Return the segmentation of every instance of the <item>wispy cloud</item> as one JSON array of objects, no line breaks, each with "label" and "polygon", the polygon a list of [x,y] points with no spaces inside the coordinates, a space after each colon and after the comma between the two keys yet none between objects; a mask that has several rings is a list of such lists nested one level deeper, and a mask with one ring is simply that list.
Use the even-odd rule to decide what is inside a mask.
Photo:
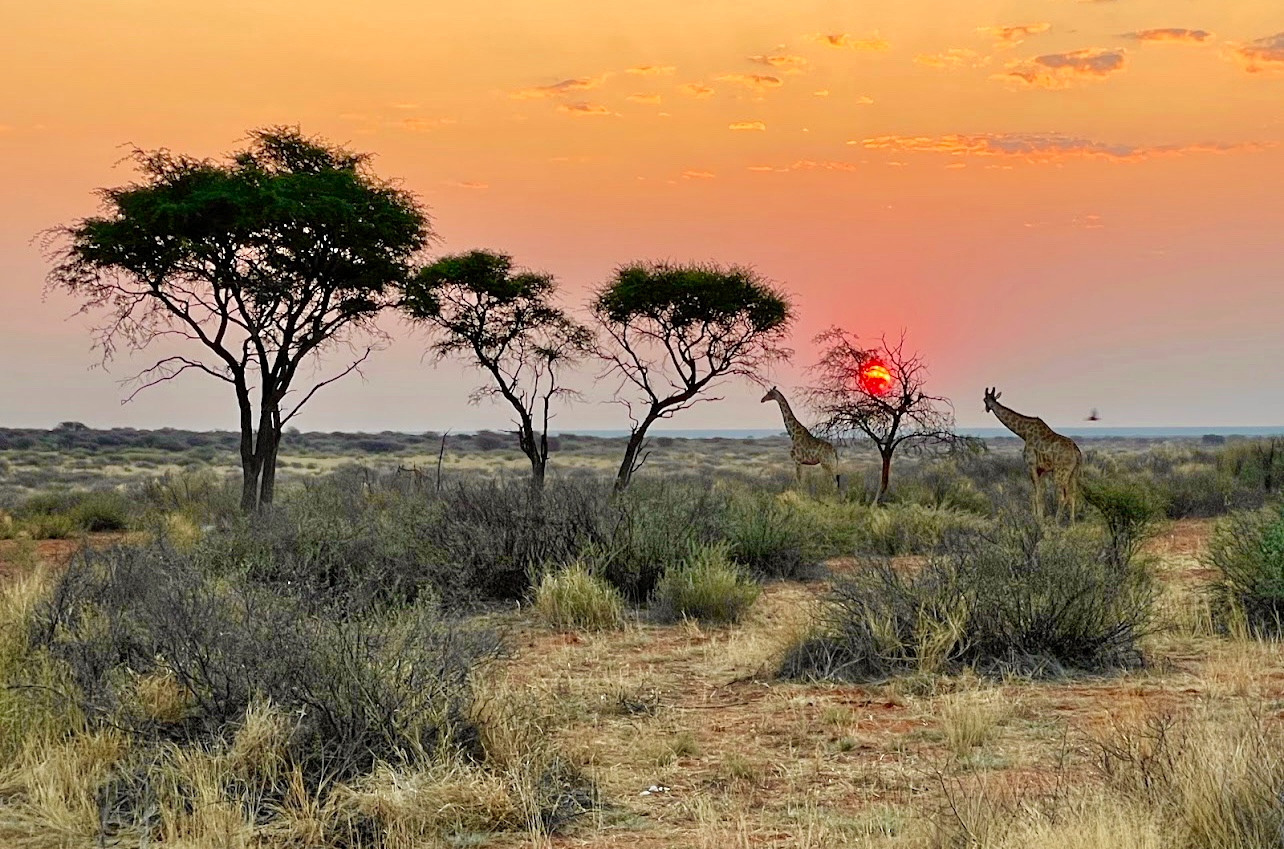
[{"label": "wispy cloud", "polygon": [[1003,48],[1010,47],[1020,44],[1028,37],[1046,32],[1052,27],[1047,21],[1029,24],[1000,26],[985,26],[977,27],[977,32],[991,36],[996,40],[996,46]]},{"label": "wispy cloud", "polygon": [[1154,146],[1136,146],[1104,143],[1082,138],[1053,134],[981,134],[975,135],[950,134],[936,137],[881,136],[864,139],[860,143],[864,148],[900,152],[947,154],[957,156],[1008,157],[1035,163],[1053,163],[1075,158],[1096,158],[1120,162],[1133,162],[1160,157],[1204,153],[1254,152],[1266,149],[1273,145],[1260,143],[1227,144],[1207,143]]},{"label": "wispy cloud", "polygon": [[774,76],[761,74],[745,74],[733,73],[716,76],[714,80],[742,85],[759,93],[782,86],[784,82],[779,78]]},{"label": "wispy cloud", "polygon": [[1214,35],[1206,30],[1179,28],[1154,28],[1124,33],[1122,37],[1141,42],[1168,42],[1201,44],[1206,42]]},{"label": "wispy cloud", "polygon": [[1279,72],[1284,71],[1284,31],[1271,36],[1265,37],[1233,48],[1231,54],[1244,70],[1251,73]]},{"label": "wispy cloud", "polygon": [[717,176],[711,172],[699,170],[685,170],[681,176],[685,179],[695,179],[704,180],[713,179]]},{"label": "wispy cloud", "polygon": [[1073,225],[1086,229],[1099,229],[1105,227],[1101,215],[1094,213],[1090,213],[1075,217],[1072,221]]},{"label": "wispy cloud", "polygon": [[813,91],[813,96],[822,97],[827,97],[830,95],[830,91],[827,89],[821,89]]},{"label": "wispy cloud", "polygon": [[776,55],[759,55],[747,57],[749,61],[767,66],[785,73],[801,73],[809,63],[807,59],[801,56],[782,54]]},{"label": "wispy cloud", "polygon": [[728,129],[734,131],[765,131],[766,127],[765,123],[761,121],[742,121],[740,122],[734,122],[728,125]]},{"label": "wispy cloud", "polygon": [[489,188],[488,184],[482,182],[470,181],[451,181],[446,184],[458,188],[474,190],[483,190]]},{"label": "wispy cloud", "polygon": [[412,132],[429,132],[443,126],[452,125],[457,123],[456,119],[450,118],[431,119],[416,117],[409,117],[397,121],[396,125],[402,129]]},{"label": "wispy cloud", "polygon": [[875,102],[873,98],[866,95],[861,95],[857,97],[856,102],[859,105],[867,105],[872,104]]},{"label": "wispy cloud", "polygon": [[600,104],[595,104],[582,101],[568,104],[558,104],[558,111],[578,117],[597,117],[618,115],[607,107]]},{"label": "wispy cloud", "polygon": [[626,100],[636,103],[648,105],[658,105],[662,103],[662,98],[660,94],[655,94],[635,93],[627,96]]},{"label": "wispy cloud", "polygon": [[671,75],[675,73],[677,69],[673,66],[646,65],[628,68],[625,72],[629,74],[647,76],[656,76]]},{"label": "wispy cloud", "polygon": [[849,162],[830,160],[813,160],[803,159],[784,166],[760,165],[747,166],[746,170],[758,173],[785,173],[794,171],[813,170],[823,170],[845,172],[853,172],[859,169],[858,165]]},{"label": "wispy cloud", "polygon": [[598,88],[604,84],[609,74],[603,74],[596,77],[582,77],[563,80],[553,84],[520,89],[509,94],[512,99],[537,99],[554,98]]},{"label": "wispy cloud", "polygon": [[988,57],[983,57],[975,51],[967,48],[950,48],[940,53],[934,54],[916,54],[913,61],[917,64],[927,67],[942,69],[956,69],[964,66],[981,67],[988,63]]},{"label": "wispy cloud", "polygon": [[715,93],[714,89],[699,83],[690,82],[679,85],[679,90],[684,93],[694,97],[703,99],[709,97]]},{"label": "wispy cloud", "polygon": [[1060,53],[1048,54],[1025,60],[1018,60],[1007,64],[1004,72],[993,75],[993,79],[1016,83],[1030,87],[1053,89],[1068,88],[1081,81],[1099,81],[1124,68],[1127,56],[1123,50],[1091,49],[1082,49]]},{"label": "wispy cloud", "polygon": [[837,33],[833,34],[815,34],[809,37],[812,40],[832,47],[850,49],[862,52],[883,52],[890,49],[890,44],[876,34],[869,38],[858,38],[846,33]]}]

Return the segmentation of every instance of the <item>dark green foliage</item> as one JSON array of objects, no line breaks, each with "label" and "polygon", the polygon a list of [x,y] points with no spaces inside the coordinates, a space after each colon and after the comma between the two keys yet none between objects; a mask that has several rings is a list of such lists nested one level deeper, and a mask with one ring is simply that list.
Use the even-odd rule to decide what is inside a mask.
[{"label": "dark green foliage", "polygon": [[701,400],[708,390],[726,378],[738,376],[753,379],[768,365],[787,356],[787,332],[795,314],[787,296],[751,269],[734,266],[640,262],[620,266],[594,296],[590,309],[603,338],[596,345],[596,354],[607,364],[605,374],[619,379],[622,392],[616,396],[630,413],[630,435],[616,479],[617,492],[626,489],[645,456],[643,448],[648,430],[658,419],[667,418]]},{"label": "dark green foliage", "polygon": [[1212,587],[1214,613],[1220,624],[1225,627],[1235,615],[1241,614],[1250,628],[1259,634],[1284,634],[1284,507],[1276,506],[1258,511],[1232,514],[1218,524],[1208,545],[1207,561],[1219,574]]},{"label": "dark green foliage", "polygon": [[957,536],[919,572],[905,573],[877,561],[837,581],[816,633],[789,651],[779,672],[784,677],[876,680],[913,671],[948,671],[971,665],[984,672],[1019,671],[1038,675],[1073,671],[1092,672],[1137,666],[1141,661],[1138,640],[1149,630],[1154,591],[1150,575],[1142,566],[1115,561],[1107,540],[1081,529],[1051,530],[1036,524],[1008,524],[989,533]]},{"label": "dark green foliage", "polygon": [[760,586],[740,572],[728,555],[726,542],[709,545],[693,545],[682,562],[670,566],[657,582],[652,601],[652,612],[660,621],[676,622],[689,618],[703,623],[730,624],[740,620],[760,594]]},{"label": "dark green foliage", "polygon": [[[409,607],[394,615],[369,606],[336,610],[246,576],[210,575],[196,559],[162,545],[82,552],[61,577],[49,602],[35,616],[31,643],[67,663],[90,721],[124,727],[147,739],[209,741],[232,730],[254,698],[265,698],[301,719],[289,751],[312,787],[367,772],[377,760],[398,760],[419,751],[430,754],[442,745],[475,745],[475,733],[467,721],[471,696],[469,673],[500,651],[495,634],[453,623],[426,606]],[[183,720],[165,726],[130,711],[126,688],[133,672],[143,674],[159,669],[168,670],[191,698],[191,707]]]},{"label": "dark green foliage", "polygon": [[[303,361],[365,333],[379,334],[373,319],[391,302],[394,287],[408,279],[417,254],[432,238],[426,217],[413,194],[372,175],[367,158],[282,126],[252,131],[249,145],[221,163],[161,151],[133,151],[140,181],[101,191],[104,212],[52,231],[49,287],[73,296],[85,311],[106,313],[95,339],[106,360],[120,347],[139,351],[161,337],[185,339],[186,347],[157,361],[136,377],[141,389],[194,371],[227,383],[237,401],[243,481],[242,508],[248,510],[273,501],[277,454],[285,425],[319,387],[353,370],[366,356],[358,353],[347,369],[298,395],[293,407],[285,406]],[[79,431],[63,428],[59,438],[76,439]]]},{"label": "dark green foliage", "polygon": [[1120,562],[1126,562],[1134,556],[1155,524],[1165,515],[1167,504],[1163,493],[1144,479],[1130,479],[1114,474],[1097,480],[1084,480],[1081,485],[1084,500],[1100,514],[1111,542],[1111,549]]},{"label": "dark green foliage", "polygon": [[803,511],[794,505],[782,503],[769,492],[751,491],[737,493],[728,500],[724,532],[733,559],[761,578],[797,579],[813,575],[819,570],[817,537],[818,529]]},{"label": "dark green foliage", "polygon": [[[27,498],[15,512],[16,517],[33,520],[36,526],[47,529],[55,527],[62,523],[78,532],[122,531],[129,527],[132,519],[131,503],[125,494],[112,490],[72,490],[68,491],[43,493]],[[46,537],[67,536],[71,534],[45,534]]]}]

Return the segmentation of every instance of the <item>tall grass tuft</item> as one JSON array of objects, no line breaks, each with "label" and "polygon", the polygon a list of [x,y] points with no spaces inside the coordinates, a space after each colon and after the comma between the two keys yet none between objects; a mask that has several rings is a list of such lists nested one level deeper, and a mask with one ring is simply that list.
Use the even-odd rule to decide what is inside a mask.
[{"label": "tall grass tuft", "polygon": [[618,590],[608,582],[594,573],[589,565],[580,560],[558,570],[547,572],[536,587],[534,598],[535,608],[547,626],[558,629],[606,630],[621,627],[624,621],[624,602]]},{"label": "tall grass tuft", "polygon": [[689,618],[704,622],[723,624],[737,622],[753,604],[760,592],[759,586],[740,572],[730,558],[728,544],[723,542],[706,545],[693,546],[684,562],[677,568],[670,568],[659,581],[652,599],[652,609],[660,619],[671,622]]}]

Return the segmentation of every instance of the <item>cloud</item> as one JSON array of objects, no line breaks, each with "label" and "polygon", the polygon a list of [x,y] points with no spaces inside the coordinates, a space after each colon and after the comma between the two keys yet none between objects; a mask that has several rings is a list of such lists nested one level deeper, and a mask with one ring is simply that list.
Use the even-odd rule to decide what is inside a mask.
[{"label": "cloud", "polygon": [[677,69],[673,66],[644,65],[626,69],[625,73],[636,75],[648,76],[673,75]]},{"label": "cloud", "polygon": [[717,176],[712,172],[697,170],[685,170],[681,176],[685,179],[698,179],[702,180],[713,179]]},{"label": "cloud", "polygon": [[428,132],[437,129],[442,126],[452,125],[458,122],[453,118],[431,119],[413,117],[401,119],[395,124],[402,129],[412,132]]},{"label": "cloud", "polygon": [[1052,27],[1047,21],[1029,24],[1002,26],[984,26],[976,28],[976,32],[989,35],[996,39],[996,45],[1001,48],[1011,47],[1021,43],[1028,37],[1046,32]]},{"label": "cloud", "polygon": [[1043,55],[1027,60],[1019,60],[1008,63],[1004,72],[993,75],[992,79],[1018,83],[1026,86],[1050,89],[1064,89],[1072,86],[1079,81],[1099,81],[1124,68],[1126,61],[1125,50],[1081,49],[1067,52]]},{"label": "cloud", "polygon": [[822,89],[813,91],[813,95],[819,97],[827,97],[830,95],[830,91],[827,89]]},{"label": "cloud", "polygon": [[859,166],[849,162],[829,160],[797,160],[786,166],[755,165],[747,166],[747,170],[760,173],[784,173],[793,171],[812,170],[824,170],[846,172],[853,172],[859,170]]},{"label": "cloud", "polygon": [[728,129],[734,131],[765,131],[766,127],[765,123],[761,121],[742,121],[729,124]]},{"label": "cloud", "polygon": [[1247,73],[1279,72],[1284,70],[1284,31],[1271,36],[1265,37],[1233,48],[1231,55]]},{"label": "cloud", "polygon": [[743,85],[757,92],[763,92],[784,85],[779,77],[761,74],[723,74],[714,78],[718,81],[728,82]]},{"label": "cloud", "polygon": [[661,95],[657,94],[651,94],[635,93],[627,96],[626,100],[636,103],[650,105],[659,105],[662,101]]},{"label": "cloud", "polygon": [[618,114],[613,112],[605,106],[582,101],[568,104],[558,104],[558,111],[579,117],[591,117],[610,116]]},{"label": "cloud", "polygon": [[748,57],[748,61],[768,66],[786,73],[801,73],[805,67],[809,64],[806,58],[794,55],[758,55]]},{"label": "cloud", "polygon": [[866,95],[860,95],[856,100],[857,105],[867,105],[872,104],[875,102],[873,98]]},{"label": "cloud", "polygon": [[838,33],[836,34],[817,34],[810,36],[811,40],[834,47],[850,49],[862,52],[884,52],[890,49],[890,44],[876,34],[872,38],[862,39],[854,37],[846,33]]},{"label": "cloud", "polygon": [[1214,34],[1204,30],[1195,30],[1183,28],[1154,28],[1124,33],[1122,37],[1142,42],[1206,43]]},{"label": "cloud", "polygon": [[470,181],[450,181],[447,185],[458,188],[474,190],[483,190],[489,188],[488,184],[480,182]]},{"label": "cloud", "polygon": [[679,86],[679,90],[684,93],[700,99],[706,98],[714,94],[714,89],[699,83],[685,83]]},{"label": "cloud", "polygon": [[943,69],[956,69],[968,64],[974,67],[980,67],[988,63],[988,57],[982,57],[976,51],[964,48],[950,48],[943,52],[936,54],[919,54],[915,56],[913,61],[917,64],[929,67]]},{"label": "cloud", "polygon": [[1075,217],[1071,222],[1076,226],[1086,229],[1099,229],[1105,226],[1102,220],[1102,216],[1094,213],[1091,213]]},{"label": "cloud", "polygon": [[522,89],[510,93],[510,97],[514,99],[539,99],[559,97],[569,94],[598,88],[603,85],[608,75],[604,74],[596,77],[583,77],[563,80],[553,84]]},{"label": "cloud", "polygon": [[419,104],[403,102],[401,103],[395,103],[389,105],[391,109],[403,111],[412,111],[421,108]]},{"label": "cloud", "polygon": [[1156,146],[1133,146],[1103,143],[1081,138],[1052,134],[986,134],[972,135],[951,134],[937,137],[882,136],[864,139],[860,144],[865,148],[898,152],[935,153],[959,156],[1009,157],[1033,163],[1054,163],[1076,158],[1096,158],[1119,162],[1133,162],[1160,157],[1203,153],[1255,152],[1273,146],[1259,143],[1235,144],[1218,144],[1210,143]]}]

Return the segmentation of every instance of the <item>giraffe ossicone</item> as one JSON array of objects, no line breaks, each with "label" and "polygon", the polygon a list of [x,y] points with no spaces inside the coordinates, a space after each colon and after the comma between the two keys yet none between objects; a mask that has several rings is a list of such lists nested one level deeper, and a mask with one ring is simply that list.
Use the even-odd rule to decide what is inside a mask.
[{"label": "giraffe ossicone", "polygon": [[1043,515],[1042,476],[1051,473],[1058,492],[1057,517],[1059,518],[1063,508],[1068,508],[1070,522],[1075,521],[1082,456],[1080,449],[1073,440],[1054,431],[1040,418],[1023,415],[999,403],[998,398],[1002,395],[994,388],[986,388],[983,399],[986,411],[994,414],[1004,426],[1024,441],[1023,455],[1032,481],[1034,514],[1041,519]]},{"label": "giraffe ossicone", "polygon": [[773,400],[778,403],[791,444],[790,457],[794,460],[797,483],[802,484],[802,466],[822,466],[835,481],[836,487],[841,491],[841,476],[838,470],[838,459],[836,450],[831,442],[815,436],[797,419],[783,395],[775,386],[761,400],[761,404]]}]

